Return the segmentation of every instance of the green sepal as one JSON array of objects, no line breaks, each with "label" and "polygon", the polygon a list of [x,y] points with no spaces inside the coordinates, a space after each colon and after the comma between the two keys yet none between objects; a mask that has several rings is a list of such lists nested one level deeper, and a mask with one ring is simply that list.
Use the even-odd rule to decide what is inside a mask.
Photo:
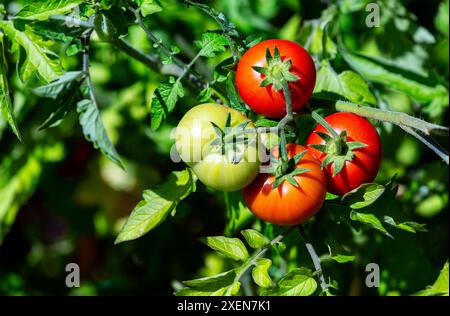
[{"label": "green sepal", "polygon": [[313,144],[309,145],[309,146],[320,151],[324,153],[326,153],[327,147],[326,145],[320,144]]}]

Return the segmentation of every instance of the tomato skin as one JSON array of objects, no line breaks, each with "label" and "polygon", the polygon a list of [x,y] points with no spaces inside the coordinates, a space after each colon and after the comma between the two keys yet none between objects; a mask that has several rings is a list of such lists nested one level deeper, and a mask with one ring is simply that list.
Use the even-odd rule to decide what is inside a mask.
[{"label": "tomato skin", "polygon": [[292,103],[292,110],[297,111],[303,108],[311,95],[315,85],[316,77],[316,71],[313,60],[305,49],[296,43],[288,40],[273,39],[261,42],[252,47],[243,55],[238,64],[236,74],[236,83],[238,91],[243,100],[257,113],[272,118],[280,118],[286,115],[284,95],[282,91],[276,91],[272,85],[265,87],[260,86],[262,80],[264,76],[253,69],[252,66],[266,66],[266,48],[269,48],[273,56],[276,45],[282,58],[290,58],[292,62],[291,72],[297,75],[300,79],[294,82],[289,82],[289,87]]},{"label": "tomato skin", "polygon": [[[342,195],[358,187],[363,183],[372,182],[375,178],[378,172],[381,162],[382,154],[382,146],[380,138],[374,126],[366,119],[358,115],[350,113],[338,112],[324,118],[338,134],[345,129],[347,133],[347,140],[365,143],[367,147],[356,149],[353,151],[354,157],[352,161],[346,161],[344,167],[337,175],[333,177],[334,164],[332,163],[323,169],[327,177],[328,189],[329,192],[337,195]],[[309,146],[312,144],[325,144],[325,141],[314,132],[318,131],[330,134],[322,125],[318,125],[309,136],[306,142],[306,145],[313,155],[322,161],[326,155],[322,152]]]},{"label": "tomato skin", "polygon": [[[247,205],[254,215],[263,220],[278,225],[296,225],[304,222],[319,211],[323,203],[326,193],[326,178],[320,167],[320,162],[308,151],[295,167],[308,168],[310,171],[293,177],[300,186],[296,187],[286,181],[273,190],[273,184],[275,180],[275,176],[268,173],[262,173],[248,186],[242,190],[244,200]],[[307,149],[300,145],[294,144],[287,144],[287,150],[289,158]],[[273,154],[277,157],[277,148]]]},{"label": "tomato skin", "polygon": [[[231,127],[235,127],[249,119],[236,110],[230,108],[223,105],[212,103],[208,103],[198,105],[192,108],[183,116],[178,125],[176,131],[176,147],[181,159],[189,166],[190,166],[201,182],[214,189],[224,191],[237,191],[248,185],[258,175],[260,163],[259,156],[260,144],[259,140],[255,145],[245,147],[243,159],[238,163],[233,163],[233,159],[234,155],[223,155],[211,146],[211,142],[215,140],[217,135],[211,122],[213,122],[222,129],[225,128],[228,112],[231,116]],[[249,122],[245,130],[255,130],[255,137],[257,137],[256,130],[253,124]]]}]

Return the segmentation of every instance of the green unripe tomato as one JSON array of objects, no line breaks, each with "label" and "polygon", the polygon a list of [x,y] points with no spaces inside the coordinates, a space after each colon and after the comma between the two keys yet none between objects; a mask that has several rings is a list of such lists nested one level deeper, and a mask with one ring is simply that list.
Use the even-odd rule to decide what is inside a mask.
[{"label": "green unripe tomato", "polygon": [[[214,189],[224,191],[235,191],[243,188],[253,181],[259,172],[261,147],[255,127],[251,121],[238,111],[222,105],[213,103],[198,105],[190,109],[179,122],[176,132],[176,147],[181,159],[192,169],[202,183]],[[233,135],[236,135],[237,142],[233,140]],[[229,120],[229,128],[225,127]]]}]

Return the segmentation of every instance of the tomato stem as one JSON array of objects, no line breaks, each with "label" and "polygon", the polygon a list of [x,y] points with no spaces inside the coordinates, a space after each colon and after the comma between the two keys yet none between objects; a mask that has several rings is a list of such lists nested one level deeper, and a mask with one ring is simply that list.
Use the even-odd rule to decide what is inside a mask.
[{"label": "tomato stem", "polygon": [[329,290],[329,286],[325,280],[325,279],[322,268],[320,263],[320,259],[317,254],[311,242],[302,225],[298,225],[298,230],[303,240],[309,254],[312,260],[314,267],[315,270],[319,277],[320,285],[322,292],[326,294],[326,295],[330,295]]},{"label": "tomato stem", "polygon": [[313,111],[312,111],[311,115],[316,122],[324,127],[333,137],[338,138],[339,136],[337,132],[328,124],[325,119],[320,116],[317,112]]},{"label": "tomato stem", "polygon": [[246,260],[242,266],[237,269],[236,277],[235,278],[235,282],[239,280],[244,274],[248,269],[255,265],[256,260],[260,258],[272,247],[277,244],[285,237],[296,229],[296,226],[291,226],[285,231],[273,239],[265,246],[254,253],[251,257]]},{"label": "tomato stem", "polygon": [[407,126],[418,130],[427,135],[434,134],[448,136],[449,134],[449,128],[427,122],[402,112],[390,111],[372,107],[364,106],[355,103],[344,101],[336,101],[335,106],[336,110],[340,112],[348,112],[372,119],[393,123],[393,124]]},{"label": "tomato stem", "polygon": [[[280,132],[279,148],[281,155],[282,163],[283,165],[287,163],[288,159],[288,156],[286,146],[286,137],[285,132],[286,131],[282,130]],[[284,167],[283,168],[284,172],[286,171]]]},{"label": "tomato stem", "polygon": [[395,124],[422,142],[440,157],[447,165],[450,163],[449,159],[449,155],[446,149],[432,140],[430,136],[433,134],[445,136],[449,136],[449,128],[447,127],[431,123],[420,119],[402,112],[393,111],[361,105],[352,102],[339,100],[330,97],[315,95],[311,96],[311,100],[326,101],[332,102],[335,110],[339,112],[347,112],[356,114],[363,117],[389,123]]}]

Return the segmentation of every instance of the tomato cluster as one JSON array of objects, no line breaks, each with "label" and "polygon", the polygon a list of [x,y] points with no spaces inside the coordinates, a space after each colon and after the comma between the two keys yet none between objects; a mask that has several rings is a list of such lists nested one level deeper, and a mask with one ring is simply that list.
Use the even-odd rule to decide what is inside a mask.
[{"label": "tomato cluster", "polygon": [[[251,120],[238,111],[219,104],[209,103],[199,105],[189,110],[179,123],[176,135],[176,145],[180,158],[189,165],[202,183],[216,190],[229,191],[242,190],[243,198],[250,210],[262,220],[279,225],[294,225],[302,223],[316,214],[322,206],[327,191],[337,195],[343,195],[364,183],[372,181],[377,174],[381,160],[381,141],[375,128],[367,119],[351,113],[335,113],[324,118],[319,117],[317,125],[308,138],[304,146],[283,142],[270,150],[270,161],[264,163],[261,159],[267,149],[262,146],[258,132]],[[304,48],[291,41],[274,39],[261,42],[248,50],[239,61],[236,72],[236,85],[241,98],[255,113],[271,118],[281,118],[304,109],[315,87],[316,72],[313,60]]]}]

